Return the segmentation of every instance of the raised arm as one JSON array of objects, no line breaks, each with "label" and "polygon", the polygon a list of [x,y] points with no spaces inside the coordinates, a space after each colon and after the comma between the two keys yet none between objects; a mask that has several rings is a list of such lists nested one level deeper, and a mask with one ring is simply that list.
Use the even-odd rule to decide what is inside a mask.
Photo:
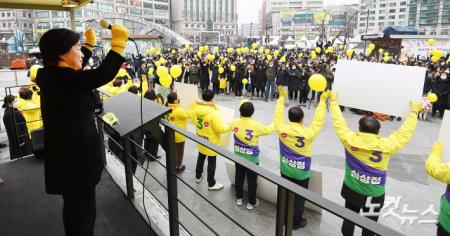
[{"label": "raised arm", "polygon": [[229,124],[224,124],[221,119],[219,114],[217,113],[219,112],[215,112],[215,114],[212,114],[212,123],[214,131],[216,134],[220,134],[225,133],[230,131],[231,127],[231,125]]},{"label": "raised arm", "polygon": [[394,153],[398,152],[405,145],[409,142],[413,134],[417,124],[417,115],[418,113],[421,109],[423,105],[424,104],[420,103],[417,104],[413,102],[411,102],[411,112],[406,119],[404,123],[400,128],[400,129],[395,132],[392,134],[387,138],[390,143],[392,143],[392,148],[391,152]]},{"label": "raised arm", "polygon": [[308,132],[309,132],[312,139],[314,139],[318,134],[322,128],[325,121],[326,115],[326,101],[328,100],[330,92],[328,90],[327,92],[323,92],[320,98],[320,101],[317,107],[315,114],[311,123],[308,128]]},{"label": "raised arm", "polygon": [[343,116],[338,103],[337,102],[337,95],[331,91],[330,92],[330,110],[332,117],[333,124],[335,128],[335,130],[340,140],[343,141],[346,139],[347,135],[351,133],[351,131],[348,125]]},{"label": "raised arm", "polygon": [[286,125],[284,119],[284,101],[286,93],[287,93],[282,86],[280,86],[278,87],[279,93],[279,97],[277,101],[275,110],[274,119],[274,127],[276,131],[278,131],[282,130],[285,126]]},{"label": "raised arm", "polygon": [[450,184],[450,163],[443,163],[441,162],[441,158],[443,146],[441,142],[436,142],[433,146],[432,150],[425,164],[425,168],[427,173],[432,177],[436,179],[445,183]]}]

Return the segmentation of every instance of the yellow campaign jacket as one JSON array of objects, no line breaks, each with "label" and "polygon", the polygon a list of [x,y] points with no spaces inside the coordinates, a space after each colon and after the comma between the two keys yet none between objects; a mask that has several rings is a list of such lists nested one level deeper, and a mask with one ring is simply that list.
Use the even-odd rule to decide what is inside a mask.
[{"label": "yellow campaign jacket", "polygon": [[281,95],[277,101],[274,119],[275,128],[279,135],[280,155],[280,170],[283,174],[295,179],[302,180],[306,179],[310,177],[310,170],[312,150],[312,144],[315,139],[322,128],[326,117],[326,104],[324,100],[319,103],[311,124],[307,128],[302,124],[294,122],[285,123],[284,116],[284,103],[285,97]]},{"label": "yellow campaign jacket", "polygon": [[434,178],[442,182],[447,184],[446,192],[441,196],[440,207],[439,219],[439,223],[446,231],[450,233],[450,163],[441,163],[442,148],[442,144],[435,144],[432,151],[429,156],[426,162],[425,167],[427,173]]},{"label": "yellow campaign jacket", "polygon": [[262,136],[269,135],[274,132],[275,128],[273,123],[266,126],[250,117],[242,117],[237,119],[232,122],[230,127],[234,135],[234,153],[256,164],[259,164],[259,149],[258,145],[259,137]]},{"label": "yellow campaign jacket", "polygon": [[[171,113],[167,115],[167,120],[168,118],[169,122],[182,128],[185,129],[187,128],[187,119],[192,117],[192,116],[191,112],[187,110],[182,108],[179,104],[168,104],[168,106],[171,110]],[[176,143],[180,143],[185,141],[185,137],[182,135],[176,132],[175,135],[175,141]]]},{"label": "yellow campaign jacket", "polygon": [[351,132],[336,101],[330,102],[330,109],[334,126],[337,134],[345,149],[346,159],[346,173],[344,181],[349,188],[363,195],[377,197],[384,194],[384,188],[387,176],[386,173],[390,158],[404,147],[410,140],[413,134],[417,124],[417,113],[411,112],[400,129],[393,133],[387,137],[383,137],[374,134],[358,132]]},{"label": "yellow campaign jacket", "polygon": [[43,125],[40,108],[38,105],[31,100],[25,100],[21,98],[18,98],[18,110],[22,112],[25,119],[27,123],[26,125],[29,133],[31,133],[33,130],[41,128]]},{"label": "yellow campaign jacket", "polygon": [[[230,126],[223,124],[217,108],[213,103],[209,102],[198,101],[193,103],[191,107],[192,115],[192,120],[196,130],[197,135],[207,140],[216,145],[220,145],[220,134],[224,133],[228,131]],[[201,145],[198,145],[199,152],[207,156],[217,156],[217,153]]]}]

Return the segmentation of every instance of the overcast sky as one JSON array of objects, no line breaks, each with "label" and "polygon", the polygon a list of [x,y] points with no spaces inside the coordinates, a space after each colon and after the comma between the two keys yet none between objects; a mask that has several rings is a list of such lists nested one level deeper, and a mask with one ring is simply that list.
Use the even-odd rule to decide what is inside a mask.
[{"label": "overcast sky", "polygon": [[[255,23],[259,22],[259,15],[258,15],[261,8],[262,0],[237,0],[238,10],[238,18],[239,16],[238,22],[239,24],[252,22]],[[358,3],[358,0],[324,0],[324,2],[325,6],[336,5],[345,4],[349,4]]]}]

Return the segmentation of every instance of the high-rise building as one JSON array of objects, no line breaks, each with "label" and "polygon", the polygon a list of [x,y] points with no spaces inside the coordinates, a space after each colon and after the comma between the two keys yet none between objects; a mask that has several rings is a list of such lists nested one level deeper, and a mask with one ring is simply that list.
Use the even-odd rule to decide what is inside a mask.
[{"label": "high-rise building", "polygon": [[410,0],[409,11],[409,18],[408,25],[416,27],[421,35],[450,35],[450,1],[446,0]]},{"label": "high-rise building", "polygon": [[260,38],[261,36],[261,29],[260,24],[256,23],[243,23],[245,24],[241,24],[239,28],[239,34],[241,37],[250,38]]},{"label": "high-rise building", "polygon": [[0,40],[7,40],[14,36],[18,38],[16,40],[22,41],[26,44],[33,42],[34,24],[34,18],[33,11],[28,10],[6,9],[0,9]]},{"label": "high-rise building", "polygon": [[382,33],[385,27],[392,26],[408,26],[409,9],[408,5],[409,5],[410,0],[382,0],[384,1],[376,0],[360,0],[360,11],[358,17],[358,23],[357,32],[362,35],[368,33],[366,34]]},{"label": "high-rise building", "polygon": [[174,31],[184,36],[194,43],[206,43],[224,44],[233,42],[236,38],[237,34],[237,5],[236,0],[177,0],[177,3],[172,5],[172,22]]},{"label": "high-rise building", "polygon": [[296,11],[301,11],[314,10],[319,9],[323,7],[323,0],[263,0],[262,9],[261,14],[262,14],[261,18],[262,20],[261,24],[263,31],[264,35],[267,27],[267,35],[278,36],[283,34],[282,29],[282,23],[281,21],[282,17],[281,12]]}]

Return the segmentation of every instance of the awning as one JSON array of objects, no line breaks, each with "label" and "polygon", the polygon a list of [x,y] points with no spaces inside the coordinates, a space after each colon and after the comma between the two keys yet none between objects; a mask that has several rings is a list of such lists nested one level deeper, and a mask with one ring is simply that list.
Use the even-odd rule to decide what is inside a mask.
[{"label": "awning", "polygon": [[418,30],[414,27],[410,26],[389,26],[384,29],[383,32],[385,36],[394,35],[416,35],[418,34]]}]

